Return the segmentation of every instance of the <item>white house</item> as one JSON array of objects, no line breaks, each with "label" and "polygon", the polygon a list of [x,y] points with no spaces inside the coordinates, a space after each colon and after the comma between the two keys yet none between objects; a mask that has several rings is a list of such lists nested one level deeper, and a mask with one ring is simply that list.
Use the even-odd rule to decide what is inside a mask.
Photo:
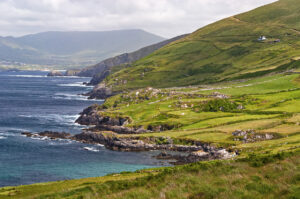
[{"label": "white house", "polygon": [[258,40],[259,41],[265,41],[267,38],[264,36],[260,36]]}]

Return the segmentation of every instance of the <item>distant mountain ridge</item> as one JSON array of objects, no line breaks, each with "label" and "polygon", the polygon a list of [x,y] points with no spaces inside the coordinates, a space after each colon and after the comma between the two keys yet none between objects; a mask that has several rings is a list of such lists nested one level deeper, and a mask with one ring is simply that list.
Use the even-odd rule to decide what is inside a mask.
[{"label": "distant mountain ridge", "polygon": [[[79,76],[92,77],[91,84],[95,85],[99,83],[103,80],[109,75],[110,75],[112,71],[114,72],[121,69],[146,56],[166,45],[172,42],[182,38],[188,35],[188,34],[184,35],[183,35],[175,37],[171,39],[166,40],[140,49],[131,53],[125,53],[105,60],[97,64],[83,69],[75,74]],[[68,74],[74,75],[74,72],[70,71],[66,73]]]},{"label": "distant mountain ridge", "polygon": [[156,43],[166,39],[139,29],[133,29],[131,30],[99,31],[88,31],[80,32],[82,31],[59,32],[55,31],[49,32],[45,32],[17,37],[0,37],[0,60],[9,61],[15,61],[28,64],[54,65],[79,66],[84,66],[94,64],[102,60],[122,53],[136,50],[142,47]]}]

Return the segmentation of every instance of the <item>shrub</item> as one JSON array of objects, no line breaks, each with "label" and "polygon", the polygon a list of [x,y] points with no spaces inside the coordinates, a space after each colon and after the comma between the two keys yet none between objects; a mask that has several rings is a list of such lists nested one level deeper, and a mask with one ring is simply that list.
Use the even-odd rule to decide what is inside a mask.
[{"label": "shrub", "polygon": [[282,160],[286,158],[287,157],[288,157],[293,153],[287,153],[281,152],[283,153],[271,154],[257,154],[253,153],[249,154],[247,158],[243,159],[245,161],[249,162],[250,165],[254,167],[260,167],[266,165],[266,164],[274,162],[278,160]]},{"label": "shrub", "polygon": [[204,112],[216,112],[220,111],[225,112],[229,112],[236,111],[238,106],[238,104],[227,99],[217,99],[213,100],[210,100],[199,106],[201,107],[198,108]]}]

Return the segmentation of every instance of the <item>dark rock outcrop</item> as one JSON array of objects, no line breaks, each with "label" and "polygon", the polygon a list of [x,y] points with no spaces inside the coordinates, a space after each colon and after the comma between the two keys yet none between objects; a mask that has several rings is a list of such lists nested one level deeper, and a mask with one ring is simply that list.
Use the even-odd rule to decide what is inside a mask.
[{"label": "dark rock outcrop", "polygon": [[20,134],[27,136],[25,137],[46,137],[52,139],[69,139],[71,138],[71,134],[70,133],[60,132],[45,131],[43,132],[37,133],[37,134],[29,132],[24,132]]},{"label": "dark rock outcrop", "polygon": [[96,86],[95,86],[92,91],[89,92],[83,95],[88,96],[89,99],[105,99],[117,94],[119,93],[114,93],[111,89],[111,88],[106,87],[105,84],[100,84]]},{"label": "dark rock outcrop", "polygon": [[30,132],[22,132],[21,135],[23,135],[27,137],[32,137],[34,134]]},{"label": "dark rock outcrop", "polygon": [[[231,153],[224,149],[220,149],[210,146],[206,144],[200,145],[186,145],[164,144],[157,144],[150,140],[154,138],[149,138],[145,140],[142,140],[137,137],[119,137],[118,134],[111,132],[100,132],[84,131],[81,133],[73,136],[68,133],[62,133],[56,132],[47,131],[36,134],[27,132],[21,134],[29,137],[46,137],[52,139],[69,139],[78,141],[83,143],[94,144],[102,144],[107,148],[111,150],[118,151],[144,151],[157,150],[164,151],[156,157],[159,159],[163,159],[176,160],[175,164],[183,164],[196,162],[205,160],[222,159],[228,159],[234,157],[237,153]],[[169,154],[165,151],[173,151],[186,153],[183,155],[175,155]]]},{"label": "dark rock outcrop", "polygon": [[171,159],[177,159],[177,157],[172,156],[174,155],[169,154],[165,151],[162,152],[156,156],[154,156],[158,159],[170,160]]},{"label": "dark rock outcrop", "polygon": [[273,134],[267,133],[258,133],[253,130],[237,130],[231,134],[234,136],[234,141],[241,141],[245,143],[249,143],[254,142],[268,140],[274,139],[277,137]]},{"label": "dark rock outcrop", "polygon": [[54,139],[66,139],[70,138],[71,134],[70,133],[60,132],[45,131],[40,133],[37,135],[44,136]]},{"label": "dark rock outcrop", "polygon": [[116,134],[112,133],[111,132],[110,136],[106,136],[102,133],[97,133],[86,131],[83,132],[74,136],[73,137],[72,139],[82,142],[86,143],[95,144],[100,144],[107,145],[105,144],[109,143],[116,138]]},{"label": "dark rock outcrop", "polygon": [[95,125],[99,124],[99,123],[102,119],[102,117],[97,113],[101,110],[100,109],[99,105],[95,104],[91,106],[83,110],[84,111],[80,113],[80,116],[75,122],[82,125]]},{"label": "dark rock outcrop", "polygon": [[102,116],[102,114],[100,114],[101,108],[99,105],[95,104],[83,110],[84,111],[80,113],[80,117],[76,120],[76,123],[78,123],[82,125],[94,125],[98,126],[102,125],[117,126],[121,126],[128,122],[129,118],[124,118],[120,117],[116,118],[112,118],[107,116]]},{"label": "dark rock outcrop", "polygon": [[229,159],[235,157],[237,154],[235,152],[231,153],[229,152],[225,149],[213,149],[215,150],[206,151],[202,151],[202,150],[190,153],[190,154],[182,156],[182,155],[180,156],[176,155],[171,158],[171,157],[168,158],[173,159],[178,160],[173,164],[178,165],[192,163],[198,162],[201,161],[206,161],[220,159]]},{"label": "dark rock outcrop", "polygon": [[78,123],[82,125],[92,125],[96,126],[92,129],[99,131],[111,131],[120,134],[138,134],[140,133],[151,132],[141,127],[133,128],[126,127],[124,126],[130,122],[130,118],[119,117],[111,118],[113,117],[103,116],[101,113],[101,109],[99,105],[93,105],[83,110],[85,111],[81,112],[83,113],[80,113],[80,117],[76,120],[76,123]]},{"label": "dark rock outcrop", "polygon": [[104,132],[106,133],[99,132],[85,131],[80,134],[75,135],[73,138],[74,139],[81,142],[93,144],[102,144],[106,146],[108,148],[112,150],[119,151],[138,151],[161,150],[178,151],[183,152],[190,152],[194,151],[203,150],[203,146],[190,146],[184,145],[164,144],[160,145],[146,140],[141,140],[135,137],[119,137],[118,134],[111,132]]},{"label": "dark rock outcrop", "polygon": [[[108,133],[104,134],[99,132],[98,133],[92,132],[84,132],[74,136],[75,140],[87,143],[96,144],[102,144],[106,146],[106,148],[116,151],[140,151],[159,150],[164,151],[155,158],[162,159],[177,160],[173,163],[177,165],[180,164],[194,163],[194,162],[211,160],[220,159],[229,159],[235,157],[237,154],[234,152],[230,152],[225,149],[213,147],[207,144],[199,145],[182,145],[166,144],[160,145],[142,140],[132,137],[125,137],[120,138],[114,133]],[[186,154],[177,155],[168,154],[166,151],[184,152]]]}]

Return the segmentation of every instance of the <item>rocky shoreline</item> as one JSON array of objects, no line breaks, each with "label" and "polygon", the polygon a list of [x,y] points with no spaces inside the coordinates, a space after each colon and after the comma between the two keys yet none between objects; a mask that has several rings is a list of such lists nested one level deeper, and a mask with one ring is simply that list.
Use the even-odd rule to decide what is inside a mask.
[{"label": "rocky shoreline", "polygon": [[[173,144],[171,139],[169,139],[169,143],[161,144],[156,143],[156,138],[149,138],[141,139],[137,137],[121,137],[117,134],[112,132],[94,132],[86,130],[79,134],[73,135],[63,132],[53,132],[47,131],[35,134],[36,133],[25,132],[21,134],[27,137],[39,138],[46,137],[53,140],[60,139],[67,139],[89,144],[99,144],[103,145],[108,149],[115,151],[139,152],[144,151],[148,151],[157,150],[163,152],[155,158],[162,159],[166,159],[175,160],[174,164],[184,164],[207,160],[222,159],[227,159],[235,157],[237,155],[236,152],[230,152],[225,149],[221,148],[217,148],[205,143],[196,143],[193,145],[179,145]],[[172,155],[167,153],[167,151],[185,152],[185,155]]]},{"label": "rocky shoreline", "polygon": [[[95,104],[85,109],[80,113],[80,117],[76,121],[76,123],[88,126],[94,126],[84,130],[79,134],[73,135],[69,133],[46,131],[38,133],[24,132],[21,134],[27,137],[36,138],[56,140],[72,140],[83,143],[90,144],[99,144],[104,145],[107,149],[115,151],[140,152],[143,151],[160,151],[161,153],[154,158],[160,159],[173,160],[171,163],[176,164],[183,164],[192,163],[200,161],[220,159],[229,159],[236,156],[237,152],[233,151],[229,151],[223,148],[218,148],[206,143],[191,141],[186,145],[174,144],[174,142],[171,138],[165,137],[140,137],[139,134],[163,131],[172,129],[172,127],[160,125],[156,126],[149,126],[145,129],[143,126],[135,127],[127,127],[132,122],[131,118],[119,116],[107,116],[105,113],[105,107]],[[87,94],[85,94],[91,98],[100,98],[104,99],[111,96],[116,95],[111,90],[104,85],[99,85],[94,88],[94,90]],[[180,152],[180,155],[176,154],[169,152]],[[161,91],[157,90],[156,93]]]}]

